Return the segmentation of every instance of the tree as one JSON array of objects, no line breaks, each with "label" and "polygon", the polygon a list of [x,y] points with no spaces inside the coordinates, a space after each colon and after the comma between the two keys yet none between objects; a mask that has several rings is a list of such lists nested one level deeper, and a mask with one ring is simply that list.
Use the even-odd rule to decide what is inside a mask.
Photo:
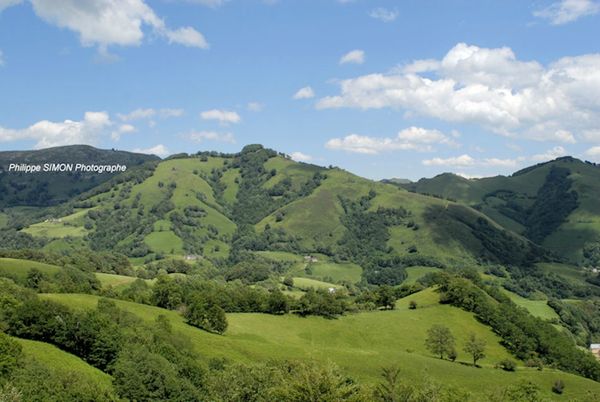
[{"label": "tree", "polygon": [[486,344],[485,340],[476,337],[475,333],[471,333],[466,343],[463,350],[467,353],[471,355],[473,359],[473,365],[477,367],[477,361],[485,357],[485,352]]},{"label": "tree", "polygon": [[383,307],[386,309],[394,310],[395,306],[396,298],[394,290],[391,286],[387,285],[383,285],[378,288],[377,293],[377,305]]},{"label": "tree", "polygon": [[196,298],[188,306],[185,316],[189,324],[203,329],[207,331],[222,334],[224,333],[228,325],[225,312],[222,308],[213,302],[202,298]]},{"label": "tree", "polygon": [[449,355],[455,348],[455,340],[449,328],[438,324],[434,325],[428,330],[427,335],[425,342],[426,347],[433,353],[440,356],[441,359],[443,359],[445,355]]},{"label": "tree", "polygon": [[272,314],[283,314],[288,313],[290,309],[288,300],[284,294],[280,290],[276,290],[272,291],[269,295],[267,299],[267,311]]}]

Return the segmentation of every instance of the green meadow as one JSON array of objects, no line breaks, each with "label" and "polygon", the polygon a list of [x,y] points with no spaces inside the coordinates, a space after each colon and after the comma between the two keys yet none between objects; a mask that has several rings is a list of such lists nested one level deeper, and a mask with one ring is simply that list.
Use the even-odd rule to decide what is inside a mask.
[{"label": "green meadow", "polygon": [[[430,289],[419,293],[398,301],[396,310],[354,314],[331,320],[318,317],[302,318],[291,314],[280,316],[257,314],[228,314],[229,327],[225,335],[211,334],[187,325],[179,313],[149,306],[115,300],[118,306],[147,321],[153,321],[161,314],[169,318],[174,329],[189,337],[197,351],[206,358],[216,357],[245,362],[262,361],[270,359],[311,359],[335,362],[352,376],[369,383],[377,382],[381,367],[395,365],[401,367],[403,379],[419,383],[428,377],[443,381],[447,385],[465,387],[476,394],[482,394],[526,379],[540,386],[547,397],[566,401],[571,398],[585,396],[587,391],[600,392],[600,384],[579,377],[548,369],[540,371],[519,366],[516,372],[506,372],[493,368],[495,363],[510,356],[499,343],[499,338],[486,327],[475,320],[473,315],[450,306],[437,304],[437,294]],[[442,322],[450,328],[457,340],[458,360],[454,363],[434,357],[423,346],[427,331],[433,324]],[[471,332],[486,340],[486,357],[480,363],[482,368],[474,368],[469,364],[470,358],[461,350],[465,340]],[[94,308],[98,300],[97,296],[66,294],[47,294],[44,298],[56,301],[77,309]],[[558,377],[567,384],[563,396],[551,395],[550,387]],[[407,309],[410,300],[417,302],[417,310]]]}]

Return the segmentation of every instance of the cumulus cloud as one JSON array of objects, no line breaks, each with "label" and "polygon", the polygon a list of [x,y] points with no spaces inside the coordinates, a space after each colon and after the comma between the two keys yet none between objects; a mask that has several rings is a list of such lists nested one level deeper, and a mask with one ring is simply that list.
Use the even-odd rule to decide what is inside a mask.
[{"label": "cumulus cloud", "polygon": [[600,157],[600,146],[594,146],[585,151],[585,155],[591,156],[594,157]]},{"label": "cumulus cloud", "polygon": [[293,99],[309,99],[314,97],[315,95],[314,90],[309,86],[307,86],[300,89],[294,94]]},{"label": "cumulus cloud", "polygon": [[365,60],[365,52],[362,50],[357,49],[351,51],[347,53],[341,57],[339,63],[342,64],[363,64]]},{"label": "cumulus cloud", "polygon": [[236,139],[232,133],[222,133],[214,131],[194,131],[186,136],[191,140],[200,143],[206,141],[212,141],[229,143],[234,144]]},{"label": "cumulus cloud", "polygon": [[83,119],[79,121],[67,120],[60,122],[52,122],[47,120],[43,120],[23,129],[9,129],[0,127],[0,142],[9,142],[23,140],[36,140],[35,148],[37,149],[57,146],[79,144],[90,144],[94,145],[112,124],[108,113],[104,112],[86,112]]},{"label": "cumulus cloud", "polygon": [[563,0],[552,3],[549,7],[534,11],[534,16],[549,20],[552,25],[561,25],[576,21],[577,20],[582,17],[597,14],[600,10],[600,5],[598,2],[591,0]]},{"label": "cumulus cloud", "polygon": [[567,154],[566,149],[561,146],[557,146],[550,149],[545,152],[540,154],[536,154],[531,157],[532,160],[535,161],[541,162],[553,160],[559,157],[564,156]]},{"label": "cumulus cloud", "polygon": [[302,162],[308,162],[312,160],[314,158],[311,156],[298,151],[290,153],[290,157],[295,161]]},{"label": "cumulus cloud", "polygon": [[264,109],[264,105],[258,102],[249,102],[247,105],[247,109],[252,112],[259,112],[263,110]]},{"label": "cumulus cloud", "polygon": [[381,7],[373,9],[369,12],[369,16],[373,18],[387,23],[396,20],[399,14],[397,10],[391,10]]},{"label": "cumulus cloud", "polygon": [[73,31],[79,34],[80,41],[83,46],[98,46],[101,53],[107,54],[107,48],[112,45],[127,46],[140,46],[145,35],[143,28],[149,27],[155,35],[165,38],[170,43],[176,43],[181,45],[205,49],[209,46],[203,35],[192,27],[182,27],[173,30],[167,27],[164,21],[142,0],[30,0],[37,15],[45,21],[53,25]]},{"label": "cumulus cloud", "polygon": [[0,12],[9,7],[22,3],[22,0],[0,0]]},{"label": "cumulus cloud", "polygon": [[509,159],[493,158],[476,159],[467,154],[464,154],[456,157],[442,158],[438,157],[430,159],[423,160],[421,164],[428,166],[442,166],[466,168],[478,166],[481,167],[491,167],[514,168],[520,165],[524,160],[524,158]]},{"label": "cumulus cloud", "polygon": [[118,113],[117,116],[120,120],[127,122],[128,121],[132,121],[148,119],[156,117],[162,118],[166,118],[181,117],[184,113],[184,109],[164,108],[160,109],[148,108],[139,108],[125,114]]},{"label": "cumulus cloud", "polygon": [[222,124],[227,124],[231,123],[236,124],[240,122],[241,118],[237,112],[231,111],[215,109],[206,111],[202,111],[200,115],[203,120],[215,120]]},{"label": "cumulus cloud", "polygon": [[[550,140],[573,144],[577,139],[574,134],[595,129],[600,125],[600,105],[597,95],[600,91],[600,54],[590,54],[573,57],[566,57],[544,66],[535,61],[519,61],[511,49],[506,47],[490,49],[460,43],[455,46],[440,60],[427,59],[414,62],[402,69],[386,74],[371,74],[341,81],[339,95],[324,97],[317,102],[318,109],[342,108],[375,109],[390,108],[451,122],[477,124],[495,133],[509,137],[525,138],[543,141]],[[431,72],[428,76],[421,75],[425,71]]]},{"label": "cumulus cloud", "polygon": [[128,124],[122,124],[116,130],[112,132],[111,137],[114,141],[119,141],[121,137],[122,134],[127,134],[132,133],[137,131],[137,130],[134,125]]},{"label": "cumulus cloud", "polygon": [[443,158],[435,157],[437,158],[427,159],[422,161],[422,164],[428,166],[442,166],[463,167],[475,165],[475,159],[467,154],[465,154],[455,157]]},{"label": "cumulus cloud", "polygon": [[341,138],[335,138],[331,139],[325,144],[326,148],[336,150],[343,150],[349,152],[374,155],[382,152],[404,150],[427,151],[432,151],[435,145],[441,144],[457,148],[458,144],[448,136],[437,130],[432,130],[416,127],[410,127],[401,131],[394,137],[372,137],[355,134],[351,134]]},{"label": "cumulus cloud", "polygon": [[167,147],[162,144],[158,144],[158,145],[148,148],[143,149],[139,148],[135,148],[132,152],[146,154],[156,155],[160,157],[164,157],[169,155],[171,153],[170,152]]}]

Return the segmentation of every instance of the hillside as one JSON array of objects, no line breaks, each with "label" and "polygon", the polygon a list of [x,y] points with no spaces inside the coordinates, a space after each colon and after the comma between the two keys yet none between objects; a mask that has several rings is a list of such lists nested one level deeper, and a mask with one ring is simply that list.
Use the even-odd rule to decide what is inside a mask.
[{"label": "hillside", "polygon": [[[391,183],[373,182],[337,168],[294,162],[289,156],[252,144],[233,154],[210,152],[179,154],[161,161],[149,161],[52,206],[24,205],[4,208],[0,216],[0,300],[10,313],[0,313],[0,324],[9,336],[43,342],[31,354],[53,344],[113,378],[106,394],[140,400],[169,399],[172,393],[187,400],[202,400],[201,392],[215,393],[214,400],[232,400],[219,383],[224,375],[250,375],[245,381],[258,386],[263,381],[253,377],[255,370],[276,370],[282,385],[293,370],[308,370],[298,377],[325,375],[329,363],[338,367],[327,373],[353,378],[367,394],[381,384],[381,370],[399,366],[404,382],[426,387],[443,379],[445,392],[469,392],[474,399],[524,386],[550,400],[588,399],[599,390],[600,366],[586,350],[589,344],[600,341],[599,313],[600,281],[589,271],[567,263],[534,242],[554,220],[559,207],[569,211],[591,204],[585,188],[572,189],[577,176],[563,166],[579,166],[575,160],[561,160],[562,165],[540,165],[506,178],[493,178],[513,187],[493,194],[521,194],[522,208],[512,197],[505,202],[530,226],[511,227],[502,204],[489,197],[485,206],[472,201],[487,192],[472,181],[448,174],[436,178],[448,193],[429,195]],[[438,325],[452,332],[451,346],[439,355],[425,341]],[[471,338],[485,345],[485,354],[475,365],[466,349]],[[161,390],[152,391],[157,372],[167,368]],[[551,394],[553,385],[562,381],[569,389],[561,395]],[[15,383],[28,363],[23,360],[11,375]],[[420,181],[421,191],[435,182]],[[297,368],[273,367],[268,364],[292,365]]]},{"label": "hillside", "polygon": [[[437,296],[431,289],[398,301],[396,310],[358,314],[334,320],[326,320],[322,318],[302,318],[291,316],[273,316],[258,314],[228,314],[230,325],[225,336],[212,335],[186,325],[177,313],[153,307],[118,301],[117,305],[150,323],[162,314],[170,320],[174,329],[189,337],[193,346],[205,359],[220,358],[249,362],[273,359],[315,359],[322,362],[333,361],[354,377],[368,383],[375,383],[378,379],[381,367],[402,363],[404,378],[412,382],[422,383],[425,375],[438,379],[444,378],[444,384],[468,389],[481,396],[510,384],[523,380],[531,381],[545,391],[544,396],[553,400],[566,400],[585,397],[591,392],[600,393],[600,384],[556,371],[520,367],[514,374],[493,368],[496,361],[509,357],[505,349],[499,345],[499,338],[484,326],[476,321],[472,315],[450,306],[438,305]],[[435,358],[422,345],[428,327],[439,321],[446,322],[459,339],[465,339],[469,333],[475,333],[485,339],[489,347],[487,358],[482,361],[482,368],[469,367],[467,356],[459,357],[457,364]],[[93,309],[99,299],[91,296],[66,294],[62,295],[42,295],[47,298],[77,309]],[[563,378],[570,390],[558,398],[547,390],[556,378]],[[415,300],[421,308],[413,311],[407,308],[409,300]]]},{"label": "hillside", "polygon": [[195,155],[177,155],[137,174],[123,175],[73,199],[54,215],[48,209],[40,222],[30,224],[20,232],[44,244],[44,249],[57,251],[85,247],[98,251],[115,251],[126,255],[136,265],[166,258],[187,258],[210,267],[226,259],[235,261],[243,251],[285,251],[300,255],[321,253],[338,263],[354,263],[362,267],[365,278],[372,283],[399,283],[406,276],[401,266],[422,266],[441,267],[482,262],[522,265],[544,259],[544,252],[521,237],[506,230],[474,209],[459,204],[409,192],[392,185],[370,181],[336,168],[330,169],[292,161],[286,156],[258,146],[249,146],[237,154],[199,153]]},{"label": "hillside", "polygon": [[116,150],[101,150],[88,146],[78,145],[52,148],[33,151],[6,151],[0,152],[0,209],[8,207],[21,206],[44,206],[55,205],[66,201],[113,178],[117,173],[105,173],[101,174],[81,172],[48,172],[30,173],[18,172],[9,170],[11,164],[42,165],[47,164],[88,164],[92,162],[99,165],[124,165],[131,169],[146,162],[157,161],[159,157]]},{"label": "hillside", "polygon": [[598,265],[596,252],[600,238],[600,208],[597,201],[600,194],[600,166],[570,157],[562,157],[550,162],[539,164],[519,171],[508,177],[501,176],[478,179],[467,179],[448,173],[442,174],[430,179],[422,179],[415,183],[403,184],[402,187],[415,192],[454,200],[475,208],[506,228],[524,236],[572,262],[590,266]]}]

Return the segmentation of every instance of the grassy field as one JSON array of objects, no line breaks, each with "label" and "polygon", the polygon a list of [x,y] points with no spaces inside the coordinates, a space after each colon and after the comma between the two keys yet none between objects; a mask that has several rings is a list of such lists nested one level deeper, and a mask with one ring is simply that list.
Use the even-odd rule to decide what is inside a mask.
[{"label": "grassy field", "polygon": [[5,228],[8,224],[9,219],[8,215],[4,213],[0,213],[0,229],[1,229]]},{"label": "grassy field", "polygon": [[351,283],[356,283],[361,280],[362,268],[356,264],[350,263],[317,262],[310,265],[312,271],[312,275],[316,277],[326,278],[327,276],[336,282],[343,281],[347,281]]},{"label": "grassy field", "polygon": [[56,238],[58,239],[66,237],[84,237],[89,232],[83,227],[84,223],[84,217],[90,209],[82,209],[70,215],[61,218],[55,221],[46,221],[35,224],[23,229],[23,232],[27,233],[33,236],[41,237]]},{"label": "grassy field", "polygon": [[34,268],[48,275],[52,275],[60,271],[61,268],[57,266],[47,264],[31,261],[7,258],[0,258],[0,276],[9,277],[20,281],[26,279],[28,271]]},{"label": "grassy field", "polygon": [[103,288],[111,287],[114,288],[120,288],[125,287],[135,281],[137,278],[133,277],[113,274],[101,273],[95,273],[96,276],[100,282]]},{"label": "grassy field", "polygon": [[417,280],[430,273],[440,272],[442,269],[431,267],[426,267],[417,266],[411,267],[406,268],[407,276],[403,284],[414,284]]},{"label": "grassy field", "polygon": [[548,306],[546,300],[530,300],[522,297],[512,292],[502,289],[503,292],[509,296],[514,303],[528,310],[532,315],[546,320],[559,319],[558,315],[552,308]]},{"label": "grassy field", "polygon": [[294,283],[294,287],[303,290],[307,290],[311,288],[318,289],[341,288],[342,286],[334,284],[309,278],[301,277],[294,277],[293,279]]},{"label": "grassy field", "polygon": [[107,374],[91,366],[77,357],[61,350],[54,346],[46,343],[15,338],[21,345],[25,355],[37,361],[51,370],[67,372],[96,384],[101,390],[112,390],[112,378]]},{"label": "grassy field", "polygon": [[[401,366],[403,379],[419,382],[428,376],[449,385],[463,386],[475,393],[487,392],[526,379],[538,384],[544,391],[546,396],[565,401],[578,396],[583,396],[588,389],[600,393],[600,384],[575,376],[551,370],[540,371],[520,367],[514,374],[491,368],[499,360],[510,356],[499,344],[499,338],[486,327],[476,321],[471,314],[450,306],[437,304],[435,294],[428,290],[399,301],[397,310],[355,314],[332,320],[315,317],[302,318],[292,315],[276,316],[260,314],[228,314],[229,328],[224,336],[210,334],[187,325],[177,312],[116,300],[117,305],[137,315],[147,321],[154,321],[158,315],[163,314],[169,318],[174,328],[190,338],[197,351],[205,357],[223,357],[237,361],[247,362],[289,358],[294,359],[312,359],[335,362],[351,375],[363,381],[373,382],[378,380],[381,367],[395,365]],[[458,362],[453,363],[435,358],[425,348],[423,342],[427,329],[434,323],[442,323],[450,328],[457,339]],[[487,357],[481,361],[483,368],[474,368],[465,363],[470,360],[462,351],[463,341],[473,332],[487,341]],[[53,294],[42,297],[63,303],[77,309],[92,308],[97,304],[98,297],[86,295]],[[558,377],[566,383],[565,393],[561,396],[552,395],[549,388]],[[408,310],[408,300],[415,300],[419,307],[415,310]]]}]

